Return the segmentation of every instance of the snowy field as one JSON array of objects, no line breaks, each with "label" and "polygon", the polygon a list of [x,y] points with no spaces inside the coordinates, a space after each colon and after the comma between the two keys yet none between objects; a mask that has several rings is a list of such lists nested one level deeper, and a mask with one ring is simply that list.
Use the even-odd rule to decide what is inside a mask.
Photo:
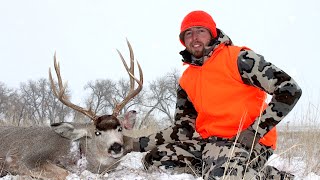
[{"label": "snowy field", "polygon": [[[201,180],[201,177],[196,177],[190,174],[177,174],[166,170],[160,169],[155,170],[151,172],[146,172],[143,167],[141,160],[144,154],[144,153],[133,152],[126,155],[122,160],[118,167],[114,171],[107,173],[103,175],[99,174],[93,174],[88,171],[85,171],[78,175],[74,174],[68,176],[66,180]],[[280,169],[288,171],[292,173],[296,176],[295,180],[320,180],[320,176],[313,173],[310,173],[306,175],[303,175],[303,171],[306,166],[307,165],[303,163],[297,158],[289,163],[286,159],[283,159],[277,155],[273,155],[270,159],[269,164],[274,166]],[[0,178],[0,180],[17,180],[24,179],[24,177],[14,176],[7,175],[7,176]]]}]

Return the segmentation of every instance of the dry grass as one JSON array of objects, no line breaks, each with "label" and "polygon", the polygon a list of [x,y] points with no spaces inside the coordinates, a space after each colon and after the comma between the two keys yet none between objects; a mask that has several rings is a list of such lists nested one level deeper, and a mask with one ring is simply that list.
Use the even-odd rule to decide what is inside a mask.
[{"label": "dry grass", "polygon": [[300,113],[292,114],[288,119],[290,123],[286,125],[286,127],[282,129],[278,128],[278,147],[276,153],[280,154],[285,151],[281,156],[282,157],[288,160],[290,166],[295,166],[295,162],[299,161],[305,163],[305,168],[301,170],[302,175],[306,175],[312,172],[320,176],[320,130],[319,115],[320,111],[319,105],[315,105],[310,103],[309,104],[301,107]]},{"label": "dry grass", "polygon": [[288,129],[284,131],[279,131],[278,146],[276,153],[279,154],[283,154],[280,156],[288,160],[288,166],[294,167],[294,163],[295,163],[297,158],[305,164],[306,164],[305,170],[302,170],[303,175],[306,175],[312,172],[320,176],[320,140],[319,142],[320,136],[320,129],[309,128],[302,130],[296,130],[298,131]]}]

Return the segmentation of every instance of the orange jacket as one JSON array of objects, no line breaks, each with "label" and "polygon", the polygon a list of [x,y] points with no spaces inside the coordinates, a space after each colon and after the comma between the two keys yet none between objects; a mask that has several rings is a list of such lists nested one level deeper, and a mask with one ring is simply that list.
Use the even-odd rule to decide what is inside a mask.
[{"label": "orange jacket", "polygon": [[[184,72],[180,80],[180,85],[187,93],[190,100],[193,104],[198,114],[196,121],[196,130],[204,139],[213,136],[227,138],[231,138],[235,136],[239,130],[243,130],[250,126],[266,107],[266,93],[255,87],[244,84],[241,78],[238,68],[237,61],[240,50],[245,47],[229,46],[222,44],[212,52],[213,53],[202,66],[198,66],[190,65]],[[260,140],[260,143],[275,149],[277,136],[275,127]]]}]

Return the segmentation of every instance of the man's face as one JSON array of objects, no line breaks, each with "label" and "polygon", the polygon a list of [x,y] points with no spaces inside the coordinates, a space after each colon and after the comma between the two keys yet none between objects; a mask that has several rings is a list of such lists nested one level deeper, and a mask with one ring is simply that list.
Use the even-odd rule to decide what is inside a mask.
[{"label": "man's face", "polygon": [[187,29],[184,34],[184,42],[188,51],[195,57],[198,58],[202,57],[204,52],[205,47],[209,44],[212,38],[210,33],[209,30],[203,27],[193,27],[188,29]]}]

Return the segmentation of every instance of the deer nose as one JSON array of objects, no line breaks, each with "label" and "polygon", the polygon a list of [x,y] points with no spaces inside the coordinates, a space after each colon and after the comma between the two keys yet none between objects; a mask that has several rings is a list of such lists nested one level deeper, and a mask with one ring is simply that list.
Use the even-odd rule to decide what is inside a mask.
[{"label": "deer nose", "polygon": [[115,151],[113,152],[117,154],[120,153],[123,147],[124,146],[118,143],[114,143],[110,148],[111,151]]}]

